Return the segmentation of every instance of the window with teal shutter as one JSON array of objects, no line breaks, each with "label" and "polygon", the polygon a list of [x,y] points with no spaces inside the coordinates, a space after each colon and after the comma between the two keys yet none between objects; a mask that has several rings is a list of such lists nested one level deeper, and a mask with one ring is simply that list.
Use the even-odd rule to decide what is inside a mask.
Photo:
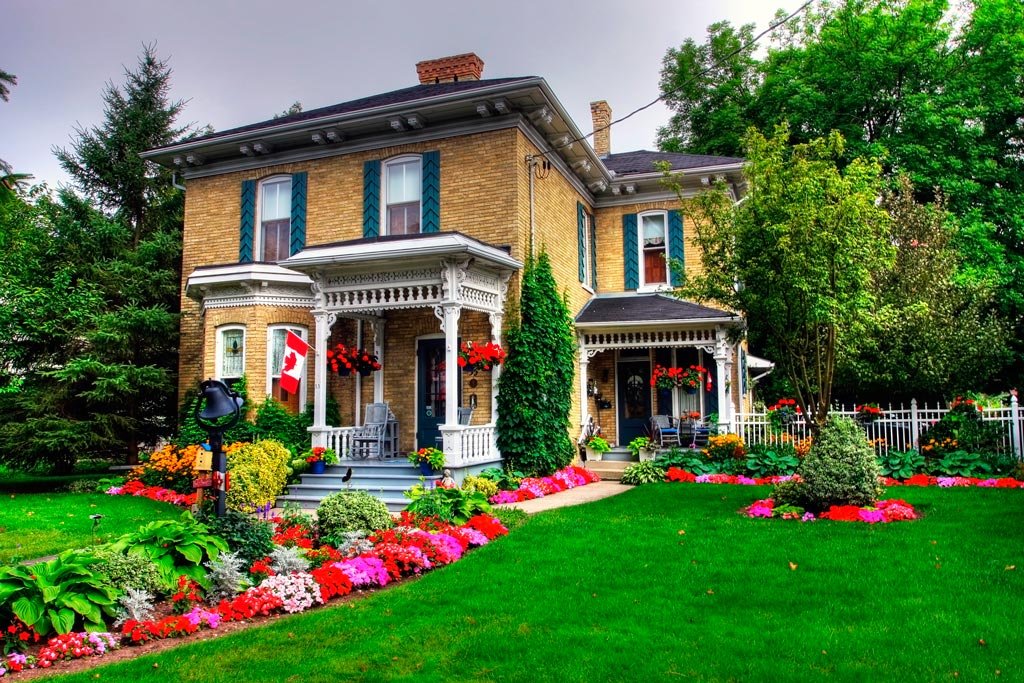
[{"label": "window with teal shutter", "polygon": [[[668,257],[677,260],[681,266],[684,262],[684,252],[683,219],[682,212],[677,210],[670,210],[668,213],[668,238],[669,244]],[[674,269],[671,270],[671,284],[677,286],[682,284],[682,279],[681,274]]]},{"label": "window with teal shutter", "polygon": [[306,208],[307,186],[307,172],[301,172],[292,175],[291,196],[291,226],[289,255],[293,255],[305,248],[306,234]]},{"label": "window with teal shutter", "polygon": [[629,290],[639,289],[638,235],[637,214],[623,214],[624,281],[624,289]]},{"label": "window with teal shutter", "polygon": [[364,237],[377,237],[380,233],[380,198],[381,164],[380,160],[371,160],[364,163],[364,196],[363,219],[363,231]]},{"label": "window with teal shutter", "polygon": [[577,202],[578,251],[578,277],[579,281],[585,283],[586,279],[586,267],[587,249],[585,229],[585,211],[582,203]]},{"label": "window with teal shutter", "polygon": [[241,205],[239,263],[249,263],[253,261],[254,230],[256,202],[256,182],[252,180],[246,180],[241,183]]},{"label": "window with teal shutter", "polygon": [[433,151],[422,154],[422,233],[435,233],[440,231],[440,210],[439,206],[440,190],[440,151]]},{"label": "window with teal shutter", "polygon": [[597,289],[597,272],[596,239],[596,224],[594,214],[588,214],[590,230],[590,257],[591,261],[590,282],[592,288]]}]

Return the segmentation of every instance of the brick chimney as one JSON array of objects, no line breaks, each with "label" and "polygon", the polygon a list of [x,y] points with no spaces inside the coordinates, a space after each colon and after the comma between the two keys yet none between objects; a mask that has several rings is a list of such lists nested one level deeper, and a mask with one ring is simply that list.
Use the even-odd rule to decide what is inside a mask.
[{"label": "brick chimney", "polygon": [[483,71],[484,63],[474,52],[422,61],[416,64],[417,72],[420,84],[428,84],[480,80]]},{"label": "brick chimney", "polygon": [[598,156],[602,158],[610,155],[610,124],[612,120],[612,111],[610,106],[605,100],[590,102],[593,127],[593,147]]}]

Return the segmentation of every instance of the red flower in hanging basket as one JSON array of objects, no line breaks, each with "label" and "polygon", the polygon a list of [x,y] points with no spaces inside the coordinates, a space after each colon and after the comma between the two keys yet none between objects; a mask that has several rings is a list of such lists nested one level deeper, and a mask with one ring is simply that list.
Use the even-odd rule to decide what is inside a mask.
[{"label": "red flower in hanging basket", "polygon": [[460,344],[458,363],[461,368],[471,371],[480,370],[490,370],[496,365],[500,365],[506,357],[506,353],[499,344],[493,342],[479,343],[470,341]]},{"label": "red flower in hanging basket", "polygon": [[362,349],[347,346],[341,342],[326,352],[326,360],[328,368],[333,372],[347,374],[354,372],[367,372],[380,370],[382,366],[378,361],[377,357]]}]

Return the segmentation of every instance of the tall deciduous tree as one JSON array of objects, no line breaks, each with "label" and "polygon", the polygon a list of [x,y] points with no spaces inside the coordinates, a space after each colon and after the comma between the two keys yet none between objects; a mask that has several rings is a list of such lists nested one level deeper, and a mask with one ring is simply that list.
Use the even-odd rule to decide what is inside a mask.
[{"label": "tall deciduous tree", "polygon": [[507,358],[499,381],[497,434],[498,446],[510,467],[531,474],[548,474],[568,464],[572,458],[573,446],[568,434],[574,372],[575,345],[571,317],[564,299],[559,295],[548,255],[543,251],[536,259],[529,257],[523,273],[518,317],[513,316],[507,336]]},{"label": "tall deciduous tree", "polygon": [[723,189],[704,193],[696,200],[705,219],[695,222],[695,241],[701,250],[703,272],[686,276],[681,295],[722,305],[744,313],[749,323],[752,343],[767,352],[795,388],[795,397],[816,431],[825,424],[832,396],[832,388],[838,357],[857,347],[873,315],[875,303],[872,275],[885,270],[893,259],[888,216],[875,202],[881,191],[880,167],[873,161],[856,158],[840,170],[837,163],[843,153],[843,138],[838,134],[790,147],[788,131],[782,125],[770,139],[752,130],[745,139],[749,192],[743,202],[735,204]]}]

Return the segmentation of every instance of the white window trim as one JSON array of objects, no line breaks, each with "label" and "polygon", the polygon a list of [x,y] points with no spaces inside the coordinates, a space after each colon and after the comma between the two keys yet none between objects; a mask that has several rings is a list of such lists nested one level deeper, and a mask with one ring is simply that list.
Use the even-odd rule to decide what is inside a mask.
[{"label": "white window trim", "polygon": [[381,176],[380,180],[381,188],[381,203],[380,232],[381,236],[389,235],[388,206],[388,167],[411,161],[419,162],[421,183],[419,199],[419,234],[423,233],[423,207],[422,184],[423,165],[422,154],[405,154],[388,159],[381,164]]},{"label": "white window trim", "polygon": [[225,379],[223,371],[224,333],[229,331],[242,330],[242,342],[241,346],[242,360],[242,374],[237,376],[232,376],[227,379],[237,379],[244,376],[246,367],[246,339],[247,335],[245,326],[238,324],[229,324],[220,326],[216,330],[216,340],[215,351],[216,355],[215,366],[215,375],[216,379],[221,380]]},{"label": "white window trim", "polygon": [[596,284],[592,267],[592,260],[594,257],[591,253],[591,232],[594,228],[591,224],[591,215],[584,210],[583,215],[583,246],[584,256],[583,260],[584,272],[584,277],[581,286],[588,292],[592,294],[595,292]]},{"label": "white window trim", "polygon": [[[275,330],[290,330],[298,334],[301,339],[308,342],[308,329],[299,325],[281,323],[268,325],[266,347],[268,351],[266,361],[266,394],[271,396],[272,381],[276,376],[272,374],[273,359],[270,354],[273,348],[273,335]],[[305,410],[307,389],[308,369],[308,364],[305,372],[302,373],[299,389],[299,413]],[[308,362],[309,358],[308,352],[304,362]]]},{"label": "white window trim", "polygon": [[[287,180],[289,181],[289,190],[293,181],[291,174],[276,174],[259,180],[257,184],[255,215],[255,226],[253,244],[254,262],[264,262],[262,249],[263,249],[262,209],[263,189],[265,184]],[[289,214],[289,234],[291,229],[291,217]]]},{"label": "white window trim", "polygon": [[[638,292],[648,292],[671,291],[671,273],[667,261],[672,256],[669,252],[669,233],[668,210],[653,210],[637,213],[638,237],[638,260],[639,282]],[[666,283],[645,283],[643,216],[663,215],[665,242],[666,272]]]}]

